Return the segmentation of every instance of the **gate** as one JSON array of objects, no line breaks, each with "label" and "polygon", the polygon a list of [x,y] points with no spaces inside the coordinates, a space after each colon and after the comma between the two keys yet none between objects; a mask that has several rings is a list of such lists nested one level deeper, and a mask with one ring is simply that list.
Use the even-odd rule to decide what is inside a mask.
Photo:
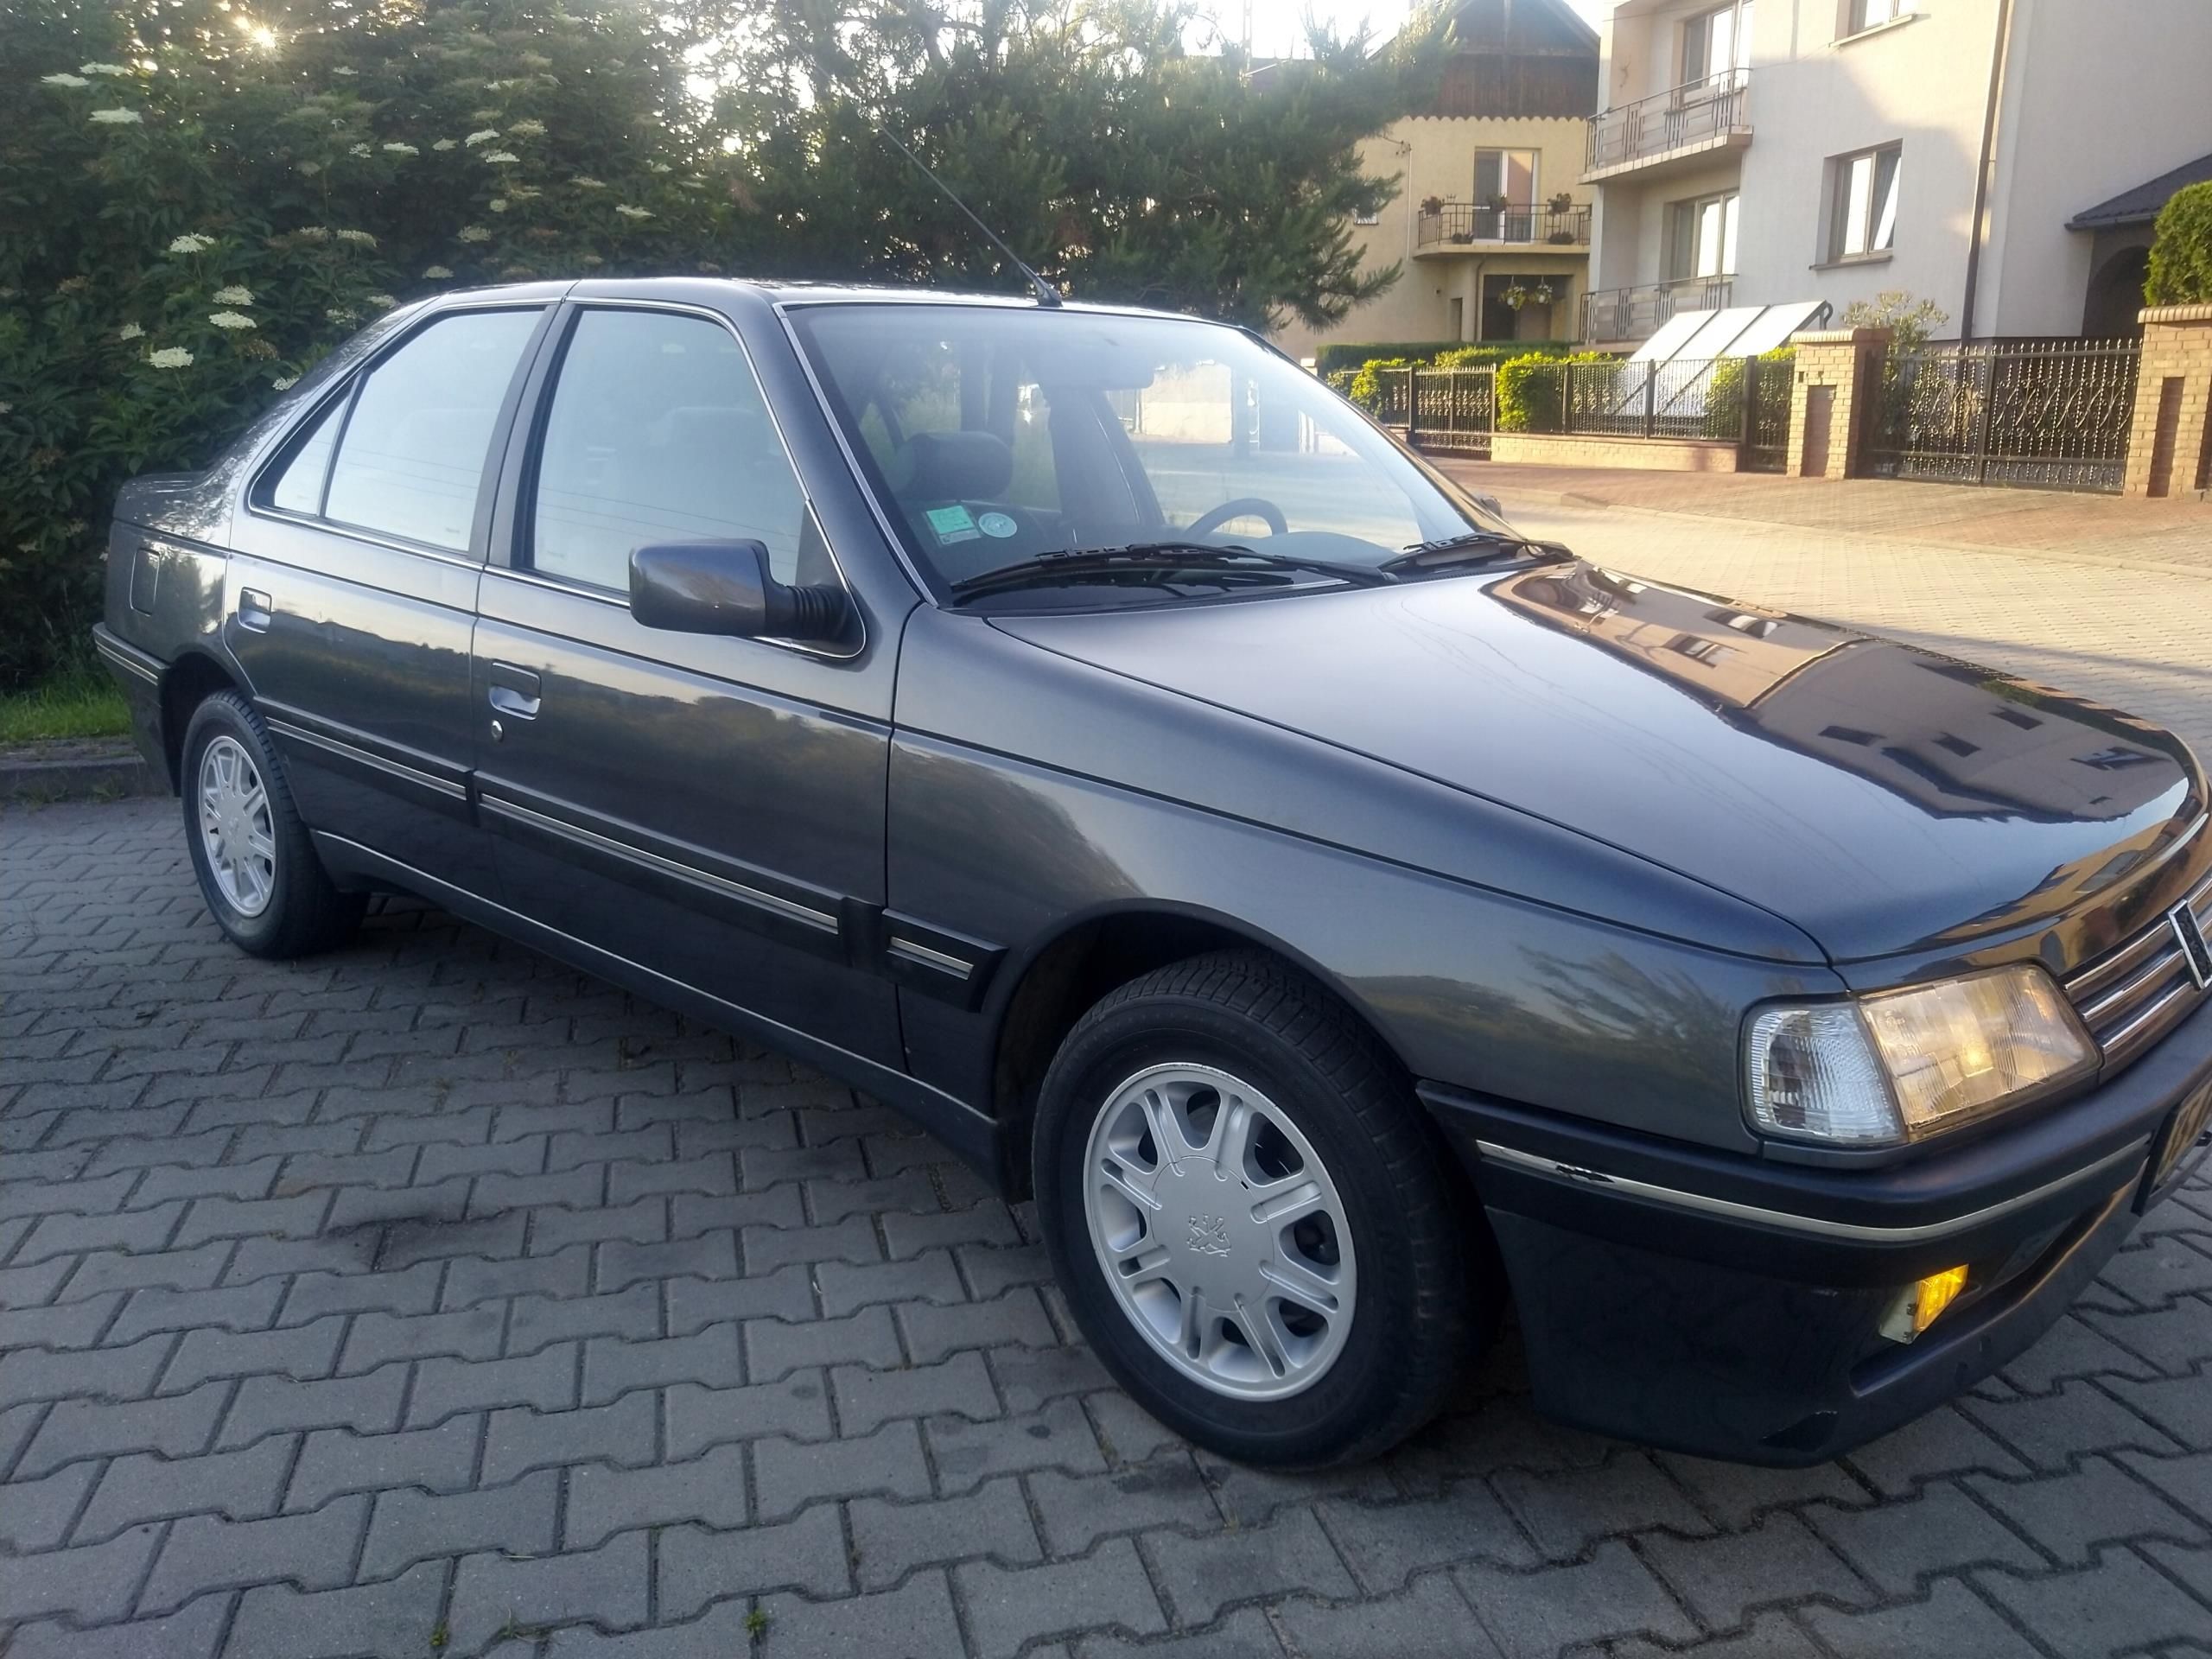
[{"label": "gate", "polygon": [[1885,363],[1866,455],[1872,475],[1958,483],[2117,492],[2122,487],[2140,350],[2139,341],[2059,341],[1927,347],[1890,355]]},{"label": "gate", "polygon": [[1378,398],[1373,412],[1376,421],[1427,449],[1486,460],[1490,454],[1495,419],[1496,369],[1488,366],[1448,370],[1414,368],[1377,374]]}]

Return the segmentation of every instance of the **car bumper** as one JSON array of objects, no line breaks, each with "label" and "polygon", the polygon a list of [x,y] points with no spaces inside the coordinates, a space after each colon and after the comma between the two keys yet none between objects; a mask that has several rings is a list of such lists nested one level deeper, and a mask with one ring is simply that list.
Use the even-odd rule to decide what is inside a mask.
[{"label": "car bumper", "polygon": [[94,625],[92,632],[95,650],[123,692],[130,714],[132,741],[143,757],[175,791],[177,783],[171,772],[162,727],[161,677],[165,667],[159,659],[117,636],[105,623]]},{"label": "car bumper", "polygon": [[[2007,1363],[2054,1324],[2128,1235],[2142,1210],[2178,1187],[2198,1155],[2184,1152],[2152,1190],[2182,1109],[2212,1091],[2212,1004],[2208,1004],[2116,1079],[2017,1127],[1880,1169],[1838,1170],[1733,1157],[1637,1137],[1429,1084],[1420,1091],[1459,1151],[1485,1209],[1512,1286],[1538,1408],[1573,1424],[1663,1447],[1746,1462],[1802,1465],[1841,1453],[1921,1414]],[[1967,1290],[1916,1340],[1902,1344],[1880,1333],[1902,1291],[1924,1275],[1967,1264]]]}]

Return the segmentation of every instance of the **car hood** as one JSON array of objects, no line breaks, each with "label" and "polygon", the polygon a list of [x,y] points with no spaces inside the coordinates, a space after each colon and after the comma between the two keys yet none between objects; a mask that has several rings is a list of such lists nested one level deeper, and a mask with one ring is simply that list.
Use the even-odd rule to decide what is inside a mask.
[{"label": "car hood", "polygon": [[1561,824],[1743,899],[1796,924],[1839,961],[1950,946],[2095,906],[2172,849],[2204,811],[2202,777],[2177,739],[2158,727],[2094,702],[1881,639],[1576,562],[1349,592],[1102,613],[997,618],[996,626],[1041,648],[1299,733]]}]

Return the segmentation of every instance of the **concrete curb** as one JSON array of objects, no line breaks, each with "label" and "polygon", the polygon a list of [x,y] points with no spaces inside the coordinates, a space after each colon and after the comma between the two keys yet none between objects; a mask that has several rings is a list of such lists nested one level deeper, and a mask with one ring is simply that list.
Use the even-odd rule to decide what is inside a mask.
[{"label": "concrete curb", "polygon": [[26,745],[0,753],[0,805],[32,805],[66,801],[102,800],[168,794],[169,786],[159,771],[148,764],[128,742],[119,740],[72,741]]}]

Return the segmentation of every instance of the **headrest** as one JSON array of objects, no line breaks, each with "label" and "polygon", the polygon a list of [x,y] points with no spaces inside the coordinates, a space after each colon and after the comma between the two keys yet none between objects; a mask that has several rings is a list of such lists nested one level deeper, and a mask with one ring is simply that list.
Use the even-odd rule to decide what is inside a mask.
[{"label": "headrest", "polygon": [[905,500],[940,501],[996,498],[1003,493],[1013,476],[1012,447],[991,432],[962,430],[915,434],[893,457],[887,472],[893,492]]}]

